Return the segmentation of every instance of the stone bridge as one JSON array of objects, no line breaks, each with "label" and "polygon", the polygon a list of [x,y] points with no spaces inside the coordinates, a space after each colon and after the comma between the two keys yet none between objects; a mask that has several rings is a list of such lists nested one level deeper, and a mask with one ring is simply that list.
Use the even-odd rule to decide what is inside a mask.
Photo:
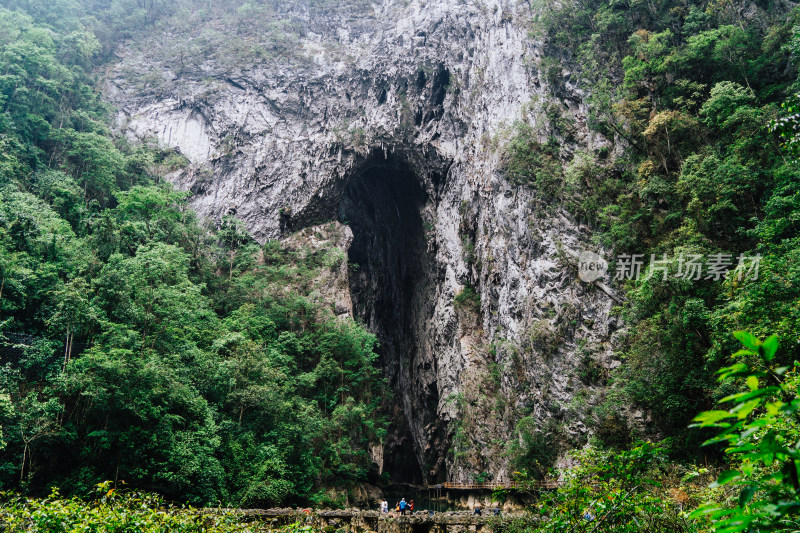
[{"label": "stone bridge", "polygon": [[483,516],[476,516],[468,511],[430,513],[421,511],[402,516],[397,513],[382,514],[376,511],[364,511],[356,509],[338,510],[288,509],[255,509],[251,510],[239,510],[235,512],[255,522],[260,522],[274,527],[278,527],[299,521],[319,531],[326,532],[343,531],[349,533],[490,533],[498,524],[517,515],[488,516],[488,512]]}]

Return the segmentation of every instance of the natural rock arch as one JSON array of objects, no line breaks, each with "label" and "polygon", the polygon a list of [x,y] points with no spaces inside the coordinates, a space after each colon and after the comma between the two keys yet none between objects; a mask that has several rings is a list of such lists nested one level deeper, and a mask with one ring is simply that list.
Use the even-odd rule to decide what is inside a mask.
[{"label": "natural rock arch", "polygon": [[366,159],[349,177],[337,205],[339,219],[350,226],[354,236],[348,252],[351,265],[350,284],[354,315],[379,336],[382,369],[396,397],[384,466],[394,481],[419,483],[429,476],[432,465],[435,477],[443,477],[436,467],[442,454],[430,446],[430,430],[438,425],[436,415],[439,397],[435,377],[435,357],[425,349],[423,338],[434,311],[429,296],[440,280],[440,267],[436,264],[433,222],[429,219],[435,208],[435,186],[441,179],[431,180],[417,174],[402,156],[376,154]]}]

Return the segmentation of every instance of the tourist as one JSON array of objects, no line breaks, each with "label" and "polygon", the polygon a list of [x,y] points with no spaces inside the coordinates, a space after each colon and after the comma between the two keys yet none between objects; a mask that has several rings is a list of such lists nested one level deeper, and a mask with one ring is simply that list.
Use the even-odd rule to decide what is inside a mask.
[{"label": "tourist", "polygon": [[409,507],[410,513],[413,513],[414,511],[414,500],[410,500]]},{"label": "tourist", "polygon": [[385,514],[388,513],[388,501],[384,499],[380,503],[380,511]]},{"label": "tourist", "polygon": [[480,503],[476,503],[474,510],[474,515],[481,516],[482,516],[482,513]]},{"label": "tourist", "polygon": [[408,505],[404,498],[403,497],[399,503],[399,506],[400,514],[405,516]]}]

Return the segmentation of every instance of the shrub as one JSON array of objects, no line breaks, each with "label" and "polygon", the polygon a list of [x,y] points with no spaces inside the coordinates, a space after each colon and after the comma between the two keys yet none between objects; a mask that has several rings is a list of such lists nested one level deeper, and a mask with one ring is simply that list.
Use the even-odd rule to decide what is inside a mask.
[{"label": "shrub", "polygon": [[560,158],[558,143],[552,139],[542,144],[536,137],[535,132],[529,125],[517,124],[515,135],[506,147],[505,160],[505,167],[508,179],[512,184],[528,186],[548,198],[557,196],[561,190],[563,174]]},{"label": "shrub", "polygon": [[454,297],[454,307],[458,310],[470,312],[476,314],[480,312],[481,304],[480,295],[469,285],[467,285]]},{"label": "shrub", "polygon": [[48,533],[75,531],[91,531],[109,533],[134,531],[145,532],[157,532],[162,531],[183,532],[229,533],[248,530],[235,515],[228,513],[211,513],[188,507],[179,507],[168,504],[158,496],[148,493],[123,491],[112,487],[111,481],[96,486],[97,499],[88,502],[75,498],[63,499],[55,488],[47,499],[31,499],[7,493],[0,495],[0,529],[8,531],[20,531]]},{"label": "shrub", "polygon": [[772,336],[763,341],[746,332],[738,332],[734,335],[746,347],[734,354],[735,363],[718,371],[720,381],[733,381],[739,385],[739,392],[727,396],[718,403],[730,405],[728,409],[706,411],[695,417],[696,427],[721,429],[716,437],[708,440],[705,445],[725,444],[726,453],[736,467],[722,472],[712,486],[733,488],[738,495],[734,501],[709,502],[691,514],[696,517],[708,516],[714,519],[716,530],[732,533],[743,531],[796,531],[800,526],[800,482],[798,478],[798,462],[800,458],[800,430],[798,426],[800,374],[785,366],[779,367],[773,362],[778,346],[777,336]]},{"label": "shrub", "polygon": [[667,465],[664,451],[659,445],[640,441],[631,450],[611,452],[589,447],[573,454],[577,465],[558,473],[562,484],[556,491],[544,493],[535,512],[543,517],[542,525],[535,531],[564,533],[583,532],[667,532],[678,533],[695,531],[694,526],[681,515],[679,507],[671,502],[659,482]]}]

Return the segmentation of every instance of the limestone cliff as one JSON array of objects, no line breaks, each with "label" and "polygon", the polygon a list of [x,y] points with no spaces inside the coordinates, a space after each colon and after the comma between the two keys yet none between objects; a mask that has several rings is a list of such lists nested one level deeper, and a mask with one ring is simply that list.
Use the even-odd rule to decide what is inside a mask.
[{"label": "limestone cliff", "polygon": [[[226,65],[210,56],[189,66],[166,59],[157,51],[184,44],[185,37],[162,35],[124,54],[106,81],[106,95],[118,108],[118,128],[127,135],[177,148],[192,164],[168,177],[180,188],[191,191],[193,207],[212,219],[234,213],[259,240],[285,237],[298,230],[336,219],[348,226],[349,297],[338,297],[340,313],[352,312],[380,336],[384,372],[396,393],[398,419],[383,452],[374,454],[397,481],[469,481],[483,472],[499,480],[510,478],[508,444],[520,438],[516,428],[523,415],[550,432],[551,443],[583,434],[584,400],[593,397],[577,377],[577,368],[588,360],[608,364],[608,344],[615,327],[610,296],[578,280],[569,253],[582,247],[588,234],[556,205],[545,205],[530,191],[509,185],[503,175],[503,145],[516,121],[528,122],[547,136],[544,107],[553,103],[576,124],[576,134],[564,151],[596,145],[584,126],[582,96],[567,81],[557,100],[541,75],[535,37],[528,36],[533,11],[525,1],[389,0],[356,8],[320,9],[287,2],[286,16],[299,30],[292,56]],[[187,39],[201,39],[200,28]],[[481,299],[468,297],[472,286]]]}]

